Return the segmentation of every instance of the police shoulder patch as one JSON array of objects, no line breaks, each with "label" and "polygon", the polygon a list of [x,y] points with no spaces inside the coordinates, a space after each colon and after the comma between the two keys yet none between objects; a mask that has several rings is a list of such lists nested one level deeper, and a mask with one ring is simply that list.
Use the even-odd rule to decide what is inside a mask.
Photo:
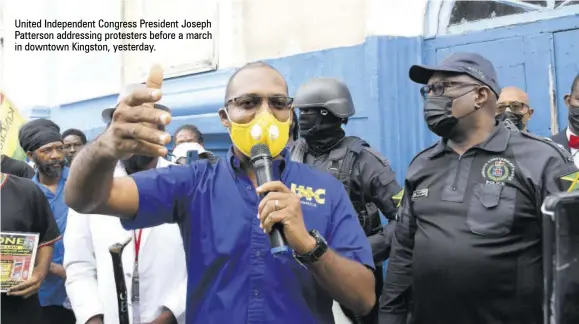
[{"label": "police shoulder patch", "polygon": [[397,193],[393,197],[392,195],[392,200],[396,203],[396,207],[400,207],[402,199],[404,193],[404,189],[403,189]]},{"label": "police shoulder patch", "polygon": [[569,162],[573,162],[573,158],[569,152],[561,145],[552,141],[550,138],[536,135],[525,131],[519,133],[528,138],[542,142],[547,144],[553,148],[559,153],[561,157]]}]

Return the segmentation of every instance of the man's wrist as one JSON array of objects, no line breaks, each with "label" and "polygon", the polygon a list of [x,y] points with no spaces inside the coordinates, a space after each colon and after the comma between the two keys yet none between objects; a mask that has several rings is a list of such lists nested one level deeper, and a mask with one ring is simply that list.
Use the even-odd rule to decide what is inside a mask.
[{"label": "man's wrist", "polygon": [[105,132],[94,141],[94,145],[96,145],[96,151],[98,158],[106,161],[115,162],[119,160],[119,157],[117,157],[113,148],[111,144],[114,140],[108,136],[106,132]]},{"label": "man's wrist", "polygon": [[313,251],[317,244],[316,239],[308,232],[304,240],[304,243],[300,245],[297,249],[293,249],[298,255],[302,255],[307,254]]}]

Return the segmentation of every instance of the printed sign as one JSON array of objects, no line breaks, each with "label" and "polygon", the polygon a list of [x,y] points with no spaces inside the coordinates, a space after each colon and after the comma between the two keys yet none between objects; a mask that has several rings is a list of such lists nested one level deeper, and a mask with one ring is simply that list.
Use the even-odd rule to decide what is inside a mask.
[{"label": "printed sign", "polygon": [[15,286],[29,279],[33,271],[39,238],[39,234],[29,233],[5,232],[0,232],[0,261],[1,269],[0,292],[6,292],[8,288]]}]

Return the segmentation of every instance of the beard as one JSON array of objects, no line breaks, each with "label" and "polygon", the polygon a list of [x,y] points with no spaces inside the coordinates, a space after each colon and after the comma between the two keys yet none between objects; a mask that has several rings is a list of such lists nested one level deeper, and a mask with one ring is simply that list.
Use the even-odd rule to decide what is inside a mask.
[{"label": "beard", "polygon": [[36,158],[32,158],[37,167],[38,171],[48,178],[58,178],[62,175],[62,171],[65,166],[65,159],[59,160],[52,160],[45,163],[41,162]]},{"label": "beard", "polygon": [[148,169],[152,161],[156,159],[155,157],[146,156],[142,155],[134,155],[130,158],[122,161],[122,163],[126,170],[128,175],[141,171]]}]

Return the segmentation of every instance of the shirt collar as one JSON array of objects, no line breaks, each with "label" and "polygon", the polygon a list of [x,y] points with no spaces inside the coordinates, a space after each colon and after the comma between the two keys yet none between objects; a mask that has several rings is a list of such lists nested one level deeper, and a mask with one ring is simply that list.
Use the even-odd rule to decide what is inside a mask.
[{"label": "shirt collar", "polygon": [[572,135],[579,136],[575,134],[574,135],[573,130],[572,132],[568,126],[566,129],[566,134],[567,140],[569,140],[571,136]]},{"label": "shirt collar", "polygon": [[[68,177],[69,173],[69,169],[68,167],[64,167],[62,171],[60,179],[58,184],[56,193],[58,194],[58,193],[64,186]],[[34,181],[37,185],[41,185],[41,188],[46,188],[39,180],[39,172],[38,170],[32,179],[33,183]]]},{"label": "shirt collar", "polygon": [[[510,136],[510,130],[505,127],[503,123],[498,123],[489,137],[482,143],[473,147],[489,152],[500,153],[505,151],[507,147]],[[428,158],[432,159],[441,154],[445,152],[449,152],[453,150],[447,145],[447,138],[439,141],[430,153]]]},{"label": "shirt collar", "polygon": [[[285,147],[280,154],[284,159],[279,159],[273,160],[273,170],[280,173],[273,176],[279,179],[281,174],[283,174],[286,170],[286,166],[290,160],[289,148]],[[241,163],[239,159],[234,153],[232,145],[229,150],[227,155],[228,167],[232,174],[235,176],[237,173],[242,172],[241,167]]]}]

